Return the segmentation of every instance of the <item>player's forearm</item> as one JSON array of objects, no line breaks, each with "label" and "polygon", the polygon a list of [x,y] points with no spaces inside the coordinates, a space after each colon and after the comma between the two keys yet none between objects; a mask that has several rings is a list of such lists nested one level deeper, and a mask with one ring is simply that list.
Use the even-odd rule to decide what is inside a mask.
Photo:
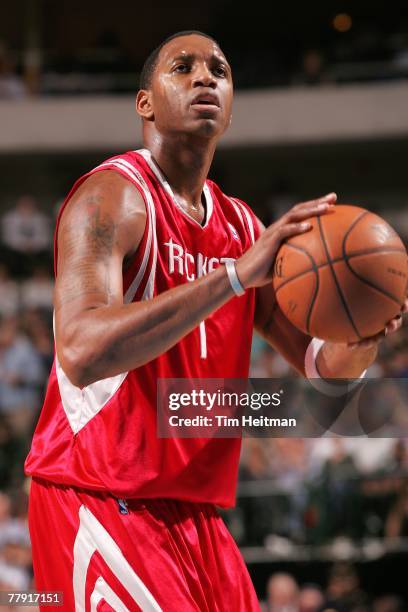
[{"label": "player's forearm", "polygon": [[[325,342],[316,357],[316,366],[319,374],[322,378],[357,379],[375,360],[377,353],[377,345],[369,346],[355,344],[354,346]],[[259,334],[293,366],[301,375],[305,376],[305,357],[311,338],[290,324],[282,315],[280,311],[275,309],[267,323],[256,327]]]},{"label": "player's forearm", "polygon": [[329,342],[325,342],[319,352],[316,359],[316,366],[319,373],[322,378],[357,379],[375,360],[377,353],[377,345],[367,346],[355,344],[355,345],[338,344]]},{"label": "player's forearm", "polygon": [[68,329],[64,330],[64,340],[59,355],[63,368],[73,383],[82,387],[94,382],[140,366],[154,359],[172,347],[182,338],[199,325],[202,321],[234,295],[224,266],[220,266],[217,270],[206,276],[168,291],[151,300],[123,305],[104,306],[85,311],[68,325]]},{"label": "player's forearm", "polygon": [[289,325],[282,325],[279,314],[273,318],[265,325],[256,325],[256,330],[267,343],[273,348],[296,370],[303,376],[305,376],[304,361],[305,363],[305,354],[310,341],[310,337],[304,334],[299,330]]}]

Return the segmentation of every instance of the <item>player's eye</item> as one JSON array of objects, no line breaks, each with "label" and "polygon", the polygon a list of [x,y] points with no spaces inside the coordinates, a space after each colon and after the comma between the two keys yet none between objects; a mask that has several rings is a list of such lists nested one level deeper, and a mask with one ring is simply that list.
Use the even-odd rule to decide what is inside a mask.
[{"label": "player's eye", "polygon": [[190,68],[188,64],[186,63],[180,63],[175,66],[174,71],[180,73],[186,73],[188,72]]},{"label": "player's eye", "polygon": [[225,77],[227,73],[225,67],[221,65],[217,66],[213,69],[214,74],[219,77]]}]

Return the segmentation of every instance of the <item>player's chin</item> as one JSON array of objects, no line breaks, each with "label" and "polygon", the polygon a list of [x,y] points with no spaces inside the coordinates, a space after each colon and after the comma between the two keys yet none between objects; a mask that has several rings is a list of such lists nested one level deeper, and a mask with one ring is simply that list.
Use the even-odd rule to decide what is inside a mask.
[{"label": "player's chin", "polygon": [[224,131],[224,128],[222,124],[218,119],[210,118],[205,118],[201,117],[194,120],[190,125],[190,131],[194,133],[198,136],[201,136],[211,138],[221,136]]},{"label": "player's chin", "polygon": [[211,137],[221,136],[225,131],[228,125],[224,118],[221,114],[216,115],[216,116],[208,114],[208,115],[203,114],[193,118],[189,123],[192,131],[196,133],[204,136]]}]

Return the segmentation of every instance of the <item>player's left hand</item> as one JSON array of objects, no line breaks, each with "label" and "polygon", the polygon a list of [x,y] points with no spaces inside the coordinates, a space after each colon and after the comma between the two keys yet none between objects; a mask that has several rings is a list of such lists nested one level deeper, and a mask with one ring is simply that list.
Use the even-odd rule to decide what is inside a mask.
[{"label": "player's left hand", "polygon": [[380,341],[384,340],[387,336],[396,332],[402,327],[403,321],[403,314],[408,313],[408,296],[401,308],[401,312],[394,318],[390,321],[388,323],[384,329],[376,335],[354,343],[349,343],[349,348],[371,348],[377,345]]}]

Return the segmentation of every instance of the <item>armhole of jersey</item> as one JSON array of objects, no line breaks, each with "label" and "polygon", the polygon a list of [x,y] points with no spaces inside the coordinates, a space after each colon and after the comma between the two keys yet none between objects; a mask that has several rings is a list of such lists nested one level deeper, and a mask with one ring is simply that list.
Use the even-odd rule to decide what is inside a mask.
[{"label": "armhole of jersey", "polygon": [[149,188],[139,171],[124,158],[114,158],[101,164],[79,179],[74,185],[67,197],[59,214],[55,232],[55,277],[57,273],[57,259],[58,255],[57,244],[57,239],[60,220],[65,209],[74,194],[87,178],[97,172],[109,170],[117,172],[132,183],[138,190],[142,197],[146,208],[146,225],[138,248],[132,258],[129,268],[125,271],[124,276],[128,276],[136,261],[140,260],[140,265],[134,277],[124,287],[124,303],[130,303],[139,289],[145,287],[140,299],[148,299],[153,296],[155,271],[157,258],[157,247],[155,209]]},{"label": "armhole of jersey", "polygon": [[243,202],[236,198],[230,197],[230,201],[231,201],[243,225],[248,233],[250,238],[251,244],[254,244],[259,236],[259,229],[256,222],[256,218],[254,214]]},{"label": "armhole of jersey", "polygon": [[[94,171],[105,170],[114,170],[118,172],[133,183],[142,195],[146,210],[146,227],[140,244],[132,259],[130,266],[124,275],[126,279],[126,283],[124,286],[124,303],[131,303],[137,293],[140,300],[151,299],[154,293],[154,285],[157,257],[156,216],[153,199],[147,184],[142,175],[133,164],[121,157],[106,161],[98,166]],[[135,262],[140,264],[136,267]]]}]

